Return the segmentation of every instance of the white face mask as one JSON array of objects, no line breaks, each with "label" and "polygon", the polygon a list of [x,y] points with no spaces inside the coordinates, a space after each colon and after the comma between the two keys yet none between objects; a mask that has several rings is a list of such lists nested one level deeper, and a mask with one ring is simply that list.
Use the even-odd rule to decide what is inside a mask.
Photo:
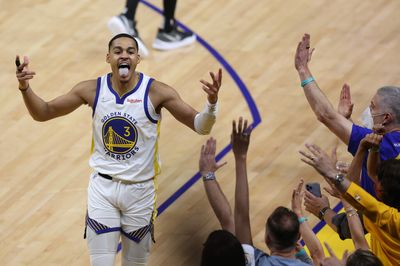
[{"label": "white face mask", "polygon": [[373,119],[371,114],[370,109],[368,106],[362,113],[360,118],[362,126],[366,127],[367,128],[372,129],[374,124]]}]

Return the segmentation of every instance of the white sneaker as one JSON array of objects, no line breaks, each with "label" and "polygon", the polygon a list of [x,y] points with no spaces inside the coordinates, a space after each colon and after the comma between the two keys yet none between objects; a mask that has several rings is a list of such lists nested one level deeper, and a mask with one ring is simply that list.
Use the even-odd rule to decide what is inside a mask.
[{"label": "white sneaker", "polygon": [[139,36],[139,34],[136,28],[136,23],[131,20],[127,19],[125,15],[121,14],[117,16],[114,16],[109,20],[107,24],[109,29],[113,35],[116,35],[122,33],[126,33],[132,35],[137,40],[138,44],[139,53],[141,57],[146,57],[150,54],[148,50]]},{"label": "white sneaker", "polygon": [[155,40],[153,43],[153,48],[160,50],[170,50],[179,48],[185,46],[189,45],[195,42],[196,38],[197,38],[195,34],[191,32],[185,32],[180,30],[175,26],[174,26],[171,32],[167,32],[162,29],[159,29]]}]

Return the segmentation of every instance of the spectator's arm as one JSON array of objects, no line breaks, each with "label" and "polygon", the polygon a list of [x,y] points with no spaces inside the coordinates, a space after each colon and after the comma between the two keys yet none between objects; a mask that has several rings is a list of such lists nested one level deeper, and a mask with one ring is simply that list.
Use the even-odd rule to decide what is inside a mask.
[{"label": "spectator's arm", "polygon": [[311,153],[301,152],[304,157],[301,160],[315,168],[328,182],[330,185],[335,187],[349,203],[359,210],[362,210],[364,215],[378,226],[385,229],[389,234],[398,237],[400,236],[400,214],[398,210],[388,206],[381,202],[380,202],[356,184],[352,182],[340,175],[332,164],[331,164],[329,156],[317,146],[313,145],[308,145],[307,147]]},{"label": "spectator's arm", "polygon": [[297,188],[293,190],[292,197],[292,211],[298,216],[300,224],[300,234],[304,241],[310,252],[311,257],[315,265],[320,265],[320,262],[325,258],[322,246],[315,234],[312,230],[303,214],[302,206],[301,202],[303,195],[303,187],[304,181],[301,179],[300,183],[299,183]]},{"label": "spectator's arm", "polygon": [[360,184],[361,180],[361,177],[362,167],[365,157],[367,153],[367,149],[361,144],[360,144],[348,170],[347,175],[350,181]]},{"label": "spectator's arm", "polygon": [[341,115],[335,110],[325,95],[320,89],[309,69],[308,63],[311,59],[311,55],[313,51],[310,47],[310,35],[305,34],[302,39],[297,48],[295,58],[295,66],[298,72],[300,80],[304,89],[304,92],[309,104],[319,121],[320,121],[325,125],[346,144],[348,145],[352,128],[352,122]]},{"label": "spectator's arm", "polygon": [[324,195],[321,196],[323,197],[318,197],[314,196],[311,192],[305,191],[304,198],[304,202],[305,210],[311,213],[318,218],[325,221],[335,232],[337,232],[337,228],[336,227],[333,223],[331,218],[337,214],[330,208],[330,204],[328,198]]},{"label": "spectator's arm", "polygon": [[209,202],[219,222],[220,222],[221,228],[230,232],[235,235],[235,230],[234,219],[230,204],[221,189],[217,180],[208,180],[203,182],[207,196]]},{"label": "spectator's arm", "polygon": [[236,121],[233,121],[232,127],[231,142],[235,160],[236,179],[235,196],[235,212],[234,210],[236,236],[242,244],[248,244],[252,245],[252,241],[251,228],[249,214],[249,197],[247,173],[247,154],[252,128],[247,126],[247,120],[244,120],[244,124],[242,118],[239,118],[238,126],[236,128]]},{"label": "spectator's arm", "polygon": [[343,195],[344,199],[357,209],[362,211],[364,215],[378,226],[385,229],[388,233],[396,237],[400,238],[400,212],[396,209],[385,204],[379,201],[364,190],[355,183],[351,183],[347,190]]},{"label": "spectator's arm", "polygon": [[362,249],[369,250],[369,246],[365,238],[364,234],[364,230],[359,216],[356,209],[353,208],[346,200],[342,199],[342,202],[346,213],[348,224],[350,231],[353,243],[354,243],[355,249]]},{"label": "spectator's arm", "polygon": [[379,150],[374,149],[370,149],[370,151],[368,155],[367,165],[367,169],[368,175],[374,182],[377,182],[378,180],[377,174],[379,167],[380,163],[381,163],[379,154]]},{"label": "spectator's arm", "polygon": [[208,199],[213,210],[221,225],[222,229],[226,230],[234,234],[235,234],[234,218],[229,203],[221,189],[215,177],[215,171],[227,163],[217,163],[215,160],[216,144],[216,140],[212,138],[207,140],[206,144],[202,146],[199,162],[199,169],[204,181],[204,185]]},{"label": "spectator's arm", "polygon": [[356,154],[352,161],[352,162],[348,171],[348,175],[349,180],[358,184],[360,183],[362,166],[364,160],[367,153],[368,149],[370,150],[368,157],[368,162],[367,166],[368,170],[368,174],[376,183],[377,179],[377,167],[380,162],[379,157],[379,146],[382,139],[382,135],[378,135],[373,133],[369,133],[361,141]]}]

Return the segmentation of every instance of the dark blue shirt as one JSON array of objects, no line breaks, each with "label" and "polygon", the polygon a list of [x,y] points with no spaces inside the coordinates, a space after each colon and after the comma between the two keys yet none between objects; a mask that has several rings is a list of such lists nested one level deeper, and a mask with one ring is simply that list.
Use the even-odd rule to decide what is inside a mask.
[{"label": "dark blue shirt", "polygon": [[[385,134],[383,138],[381,143],[379,152],[381,161],[389,159],[397,158],[400,153],[400,131],[393,131]],[[362,139],[368,134],[374,132],[370,129],[358,126],[353,124],[352,130],[348,146],[348,150],[354,157]],[[363,188],[372,195],[376,197],[376,195],[373,182],[367,173],[367,155],[364,160],[362,168],[361,181],[361,187]]]}]

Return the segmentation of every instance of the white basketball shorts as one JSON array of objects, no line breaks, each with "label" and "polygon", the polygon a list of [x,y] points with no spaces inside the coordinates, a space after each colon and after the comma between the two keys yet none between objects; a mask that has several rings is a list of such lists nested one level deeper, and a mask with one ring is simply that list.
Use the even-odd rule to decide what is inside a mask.
[{"label": "white basketball shorts", "polygon": [[156,215],[155,202],[156,194],[155,183],[154,179],[140,183],[129,184],[118,181],[109,180],[100,176],[96,172],[91,174],[88,190],[88,211],[87,224],[93,228],[98,234],[113,231],[122,231],[122,233],[127,234],[134,232],[140,232],[146,228],[152,231],[154,219]]}]

